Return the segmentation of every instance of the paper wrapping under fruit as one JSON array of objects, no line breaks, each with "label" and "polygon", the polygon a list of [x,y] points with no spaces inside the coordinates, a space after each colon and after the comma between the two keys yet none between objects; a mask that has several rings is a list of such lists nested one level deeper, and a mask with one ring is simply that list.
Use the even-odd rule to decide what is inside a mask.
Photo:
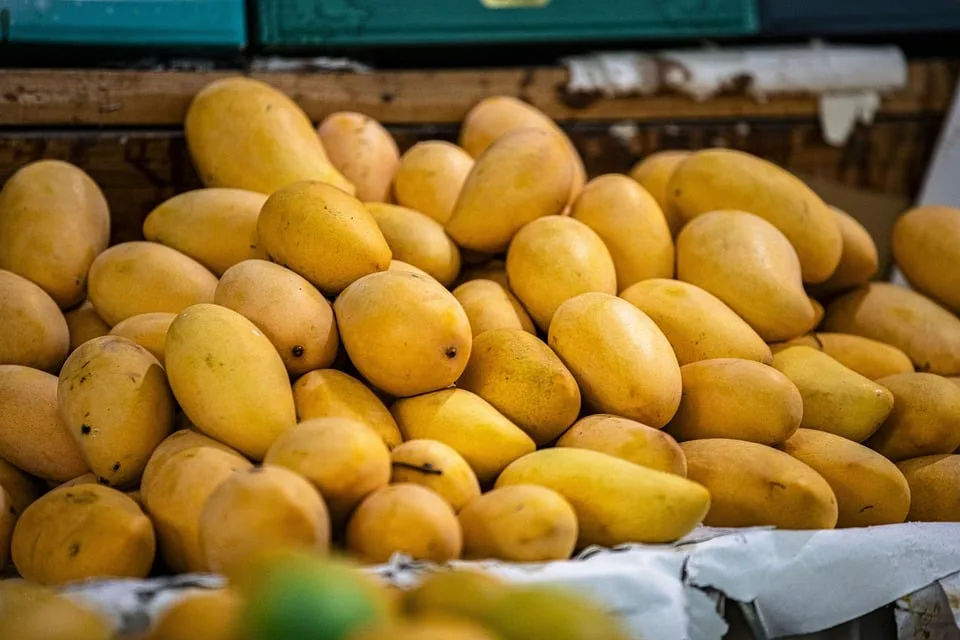
[{"label": "paper wrapping under fruit", "polygon": [[[757,638],[811,633],[851,621],[893,602],[899,640],[955,640],[960,634],[960,524],[917,523],[859,529],[812,531],[777,531],[769,529],[699,529],[674,545],[627,545],[612,549],[588,548],[571,561],[524,565],[496,562],[454,562],[453,567],[480,567],[514,583],[552,583],[580,592],[619,617],[636,638],[648,640],[718,640],[729,628],[722,615],[724,608],[740,602]],[[105,611],[122,631],[143,630],[158,613],[192,589],[219,587],[223,580],[211,575],[183,575],[145,580],[110,580],[74,585],[65,590],[71,597]],[[396,586],[411,588],[427,573],[444,569],[400,556],[372,570]],[[830,637],[859,637],[855,622],[846,636],[833,632]]]}]

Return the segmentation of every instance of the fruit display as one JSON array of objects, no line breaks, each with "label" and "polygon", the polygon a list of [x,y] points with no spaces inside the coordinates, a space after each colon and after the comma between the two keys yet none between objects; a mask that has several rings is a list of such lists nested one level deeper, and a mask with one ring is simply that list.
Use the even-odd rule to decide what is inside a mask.
[{"label": "fruit display", "polygon": [[105,637],[98,621],[45,589],[84,579],[214,571],[229,578],[225,591],[197,593],[167,610],[146,638],[415,638],[620,638],[624,632],[594,605],[568,593],[507,585],[476,573],[437,574],[417,589],[398,595],[328,554],[370,566],[402,553],[416,560],[563,561],[590,545],[676,542],[700,525],[813,529],[960,519],[960,288],[960,210],[926,206],[903,215],[894,232],[893,253],[914,289],[876,281],[877,249],[866,230],[783,169],[746,153],[717,149],[653,154],[627,174],[587,178],[579,155],[561,128],[535,108],[507,96],[485,99],[465,116],[459,142],[423,141],[403,153],[380,123],[356,112],[331,114],[316,129],[292,99],[256,79],[218,79],[195,96],[184,121],[187,144],[204,188],[177,195],[145,214],[142,240],[109,246],[109,210],[97,185],[77,166],[45,159],[19,169],[0,192],[0,557],[34,585],[0,583],[0,592],[30,604],[1,624],[32,625],[57,610],[91,638]]}]

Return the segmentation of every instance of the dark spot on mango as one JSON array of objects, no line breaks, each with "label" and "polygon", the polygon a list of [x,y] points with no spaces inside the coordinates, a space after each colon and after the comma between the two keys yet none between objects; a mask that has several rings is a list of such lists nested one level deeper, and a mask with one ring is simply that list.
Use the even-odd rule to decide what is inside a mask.
[{"label": "dark spot on mango", "polygon": [[91,504],[98,501],[98,497],[93,492],[89,491],[75,492],[70,492],[65,495],[65,498],[70,502],[74,504]]},{"label": "dark spot on mango", "polygon": [[399,461],[392,462],[392,467],[398,467],[408,469],[430,475],[442,476],[443,474],[442,469],[437,469],[430,463],[425,463],[422,465],[418,465]]},{"label": "dark spot on mango", "polygon": [[451,346],[446,349],[444,353],[447,358],[452,359],[456,358],[458,351],[456,347]]},{"label": "dark spot on mango", "polygon": [[112,467],[112,471],[117,472],[119,471],[121,466],[120,463],[121,462],[115,462]]},{"label": "dark spot on mango", "polygon": [[72,558],[76,557],[79,553],[81,547],[79,543],[75,542],[70,545],[68,551],[68,557]]},{"label": "dark spot on mango", "polygon": [[860,514],[869,509],[874,508],[874,505],[867,505],[862,508],[859,510]]},{"label": "dark spot on mango", "polygon": [[90,378],[92,374],[88,373],[86,373],[81,376],[79,380],[79,384],[83,384]]},{"label": "dark spot on mango", "polygon": [[303,356],[304,352],[304,348],[300,345],[295,345],[291,350],[294,357],[299,358]]},{"label": "dark spot on mango", "polygon": [[82,424],[81,429],[81,434],[84,435],[88,435],[91,433],[92,429],[90,425],[86,424]]},{"label": "dark spot on mango", "polygon": [[99,484],[106,486],[110,486],[110,482],[108,479],[101,477],[97,477],[97,480]]}]

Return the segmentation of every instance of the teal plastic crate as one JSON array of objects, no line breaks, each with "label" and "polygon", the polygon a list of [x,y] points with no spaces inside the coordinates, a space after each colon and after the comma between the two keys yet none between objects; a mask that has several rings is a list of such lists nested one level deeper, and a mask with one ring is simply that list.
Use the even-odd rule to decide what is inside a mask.
[{"label": "teal plastic crate", "polygon": [[260,44],[272,47],[297,47],[437,44],[641,39],[745,35],[757,32],[757,11],[753,0],[368,0],[367,0],[258,0]]},{"label": "teal plastic crate", "polygon": [[44,43],[78,45],[219,47],[242,48],[247,43],[244,0],[7,0],[0,3],[0,22],[3,26],[3,39],[16,43]]}]

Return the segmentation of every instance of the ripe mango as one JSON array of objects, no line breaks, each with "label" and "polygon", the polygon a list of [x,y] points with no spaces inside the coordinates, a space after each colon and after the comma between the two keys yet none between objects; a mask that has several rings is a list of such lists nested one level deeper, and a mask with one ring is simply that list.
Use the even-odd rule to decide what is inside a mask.
[{"label": "ripe mango", "polygon": [[729,438],[771,445],[781,443],[793,435],[800,425],[804,410],[803,398],[796,385],[785,375],[773,367],[749,360],[724,358],[695,362],[681,367],[683,393],[678,411],[666,428],[670,434],[681,441],[709,438]]},{"label": "ripe mango", "polygon": [[960,312],[960,213],[960,209],[946,206],[921,206],[908,211],[898,218],[893,230],[892,243],[894,258],[899,268],[914,287],[955,312]]},{"label": "ripe mango", "polygon": [[669,182],[669,204],[688,222],[703,214],[722,209],[748,211],[768,221],[785,236],[797,254],[804,282],[813,284],[825,281],[837,269],[842,253],[842,238],[834,215],[823,201],[803,182],[785,170],[767,161],[744,152],[726,149],[708,149],[694,153],[675,170]]},{"label": "ripe mango", "polygon": [[191,306],[176,318],[168,331],[165,350],[166,371],[173,393],[184,412],[197,429],[232,446],[254,460],[261,460],[277,436],[296,425],[296,415],[290,383],[281,358],[269,340],[248,320],[236,312],[221,306],[204,304]]},{"label": "ripe mango", "polygon": [[921,456],[952,453],[960,444],[960,388],[945,378],[933,374],[921,373],[904,373],[883,378],[877,381],[892,393],[894,399],[893,408],[886,420],[865,444],[894,462]]},{"label": "ripe mango", "polygon": [[741,211],[715,211],[698,216],[684,227],[677,239],[677,279],[699,286],[720,299],[749,324],[767,342],[792,339],[812,329],[815,318],[813,309],[804,291],[797,255],[786,236],[770,223],[755,215]]},{"label": "ripe mango", "polygon": [[3,614],[0,618],[0,637],[36,640],[108,640],[114,636],[112,627],[101,615],[79,605],[66,597],[21,580],[7,578],[4,582],[3,597]]},{"label": "ripe mango", "polygon": [[69,330],[65,319],[53,299],[39,287],[28,280],[12,272],[0,270],[0,365],[19,365],[56,373],[69,352],[70,340]]},{"label": "ripe mango", "polygon": [[402,271],[389,271],[364,277],[346,289],[335,301],[334,308],[342,341],[351,360],[361,374],[374,385],[395,396],[402,397],[425,393],[449,386],[460,376],[470,356],[472,337],[468,318],[454,296],[435,280]]},{"label": "ripe mango", "polygon": [[360,113],[350,112],[336,112],[326,117],[318,127],[317,132],[330,161],[356,189],[356,196],[363,201],[388,202],[390,193],[390,185],[399,162],[399,150],[391,134],[377,121]]},{"label": "ripe mango", "polygon": [[373,217],[384,236],[395,258],[413,265],[423,270],[445,286],[450,286],[455,280],[460,270],[461,258],[459,249],[445,232],[442,225],[423,213],[400,206],[376,202],[370,202],[364,205]]},{"label": "ripe mango", "polygon": [[64,317],[67,324],[70,342],[69,351],[71,352],[86,341],[90,339],[108,334],[111,329],[100,317],[89,300],[85,300],[80,306],[64,313]]},{"label": "ripe mango", "polygon": [[480,496],[480,487],[476,476],[464,458],[453,448],[437,440],[413,439],[398,446],[390,453],[392,472],[390,480],[392,484],[407,483],[419,484],[433,490],[450,504],[454,511],[459,512],[464,506]]},{"label": "ripe mango", "polygon": [[399,260],[391,259],[388,270],[397,271],[403,271],[413,273],[427,277],[433,277],[423,270],[413,265]]},{"label": "ripe mango", "polygon": [[696,286],[679,280],[651,279],[639,282],[621,292],[620,297],[632,304],[649,316],[664,333],[674,350],[681,366],[697,361],[718,358],[738,358],[758,361],[768,365],[772,360],[772,355],[769,347],[752,328],[729,307],[715,296]]},{"label": "ripe mango", "polygon": [[566,430],[578,417],[581,404],[580,392],[574,377],[552,350],[536,336],[519,329],[493,329],[475,337],[469,363],[457,383],[458,387],[473,392],[488,402],[531,437],[540,446],[553,440]]},{"label": "ripe mango", "polygon": [[458,515],[463,534],[463,555],[465,559],[493,559],[511,562],[542,562],[568,559],[574,551],[578,535],[577,519],[575,511],[568,501],[556,491],[538,485],[516,485],[501,487],[488,492],[467,504]]},{"label": "ripe mango", "polygon": [[525,640],[531,638],[549,638],[553,640],[626,640],[630,637],[614,614],[606,612],[581,595],[552,586],[531,585],[515,588],[510,595],[495,602],[483,615],[484,623],[504,640]]},{"label": "ripe mango", "polygon": [[74,438],[91,470],[102,484],[116,487],[138,482],[152,452],[173,430],[174,402],[163,368],[147,350],[127,339],[114,336],[105,336],[89,341],[73,352],[64,364],[58,383],[58,397],[59,409],[68,433]]},{"label": "ripe mango", "polygon": [[[529,312],[537,326],[546,331],[558,307],[567,300],[583,293],[597,292],[615,295],[617,291],[617,276],[613,260],[600,236],[583,223],[568,217],[550,216],[533,221],[521,229],[514,238],[507,252],[506,269],[511,289]],[[543,274],[550,274],[546,280]]]},{"label": "ripe mango", "polygon": [[481,484],[492,482],[505,467],[518,458],[535,450],[535,444],[532,439],[481,397],[463,389],[445,389],[438,391],[396,401],[391,409],[405,440],[428,439],[440,441],[457,451],[469,464]]},{"label": "ripe mango", "polygon": [[838,507],[836,498],[828,482],[809,466],[781,451],[756,443],[727,439],[704,439],[680,443],[688,463],[688,477],[706,487],[710,492],[712,503],[703,523],[709,526],[738,527],[771,525],[783,529],[829,529],[837,525]]},{"label": "ripe mango", "polygon": [[704,487],[679,476],[650,469],[600,452],[576,448],[554,448],[540,450],[525,456],[508,466],[498,478],[496,487],[532,484],[551,488],[568,500],[576,512],[579,525],[578,549],[595,544],[609,546],[631,542],[657,543],[674,541],[690,532],[706,514],[710,504],[710,495]]},{"label": "ripe mango", "polygon": [[0,485],[9,495],[14,515],[18,516],[23,513],[27,506],[39,497],[44,489],[39,481],[25,473],[0,457]]},{"label": "ripe mango", "polygon": [[183,428],[172,433],[159,444],[151,455],[141,477],[140,488],[144,505],[149,509],[149,496],[153,494],[151,485],[161,469],[168,461],[182,451],[197,448],[211,448],[243,458],[238,452],[230,447],[196,431],[192,428]]},{"label": "ripe mango", "polygon": [[650,154],[631,168],[629,175],[648,191],[657,202],[664,214],[672,236],[676,236],[686,221],[670,206],[669,188],[669,182],[678,166],[690,156],[692,152],[680,150],[667,150]]},{"label": "ripe mango", "polygon": [[106,200],[96,183],[84,172],[72,164],[56,160],[42,160],[25,165],[7,179],[0,193],[0,269],[14,272],[38,285],[64,310],[83,300],[90,266],[97,255],[107,247],[110,235],[110,214]]},{"label": "ripe mango", "polygon": [[480,624],[463,619],[450,618],[424,619],[417,618],[408,620],[402,619],[394,621],[382,626],[366,627],[350,637],[353,640],[499,640],[498,636]]},{"label": "ripe mango", "polygon": [[782,450],[809,466],[823,477],[831,487],[836,497],[838,508],[837,528],[869,526],[900,523],[906,519],[911,502],[911,491],[903,475],[894,464],[869,448],[828,432],[808,429],[800,429],[782,445]]},{"label": "ripe mango", "polygon": [[874,282],[835,299],[828,305],[823,327],[827,331],[849,333],[877,340],[902,350],[910,358],[917,370],[945,375],[960,374],[960,319],[928,298],[912,290],[887,283]]},{"label": "ripe mango", "polygon": [[468,153],[456,145],[443,141],[428,141],[415,144],[402,155],[393,180],[393,193],[398,204],[424,213],[443,225],[449,220],[462,187],[474,165],[474,160]]},{"label": "ripe mango", "polygon": [[386,270],[391,258],[391,251],[375,220],[359,200],[326,183],[305,181],[291,184],[275,192],[265,203],[258,219],[258,230],[260,241],[273,261],[301,275],[326,294],[336,294],[364,275]]},{"label": "ripe mango", "polygon": [[681,449],[673,437],[662,431],[632,420],[606,414],[595,414],[579,420],[559,438],[555,446],[588,449],[611,455],[645,467],[686,477],[686,463]]},{"label": "ripe mango", "polygon": [[441,563],[459,558],[462,550],[462,532],[455,513],[449,504],[435,492],[416,484],[394,484],[382,488],[369,495],[354,512],[347,527],[346,548],[368,564],[386,562],[395,552],[403,552],[415,559]]},{"label": "ripe mango", "polygon": [[152,625],[146,640],[193,640],[197,638],[208,640],[237,640],[241,637],[240,620],[244,602],[235,590],[227,588],[212,590],[199,590],[185,595],[162,611]]},{"label": "ripe mango", "polygon": [[827,296],[866,284],[877,273],[879,261],[877,248],[871,235],[861,223],[848,214],[834,207],[830,207],[838,226],[842,240],[842,249],[840,261],[833,274],[825,281],[818,285],[814,285],[811,290],[816,296]]},{"label": "ripe mango", "polygon": [[89,298],[104,321],[112,326],[132,316],[152,312],[178,313],[192,304],[212,302],[217,283],[217,277],[195,260],[167,246],[149,242],[127,242],[111,247],[99,255],[91,266],[89,274]]},{"label": "ripe mango", "polygon": [[469,320],[473,336],[477,337],[484,332],[494,329],[521,329],[530,333],[535,333],[535,327],[527,312],[511,293],[495,281],[484,279],[474,279],[463,283],[453,290],[453,294],[461,304]]},{"label": "ripe mango", "polygon": [[901,461],[897,465],[909,484],[911,495],[910,507],[907,519],[911,521],[930,522],[960,522],[960,503],[957,499],[956,487],[960,481],[960,455],[940,454],[917,457]]},{"label": "ripe mango", "polygon": [[873,380],[900,373],[909,373],[914,371],[912,362],[900,349],[878,341],[851,334],[824,332],[819,332],[793,340],[789,344],[801,344],[818,349],[859,374]]},{"label": "ripe mango", "polygon": [[650,318],[629,303],[617,297],[601,293],[586,293],[569,300],[558,308],[549,330],[548,343],[572,373],[587,403],[601,411],[635,420],[659,429],[672,418],[679,404],[682,388],[680,369],[670,343]]},{"label": "ripe mango", "polygon": [[165,348],[166,336],[170,326],[176,317],[174,313],[157,312],[135,315],[121,321],[108,331],[109,335],[125,338],[134,342],[148,351],[162,366],[165,361]]}]

